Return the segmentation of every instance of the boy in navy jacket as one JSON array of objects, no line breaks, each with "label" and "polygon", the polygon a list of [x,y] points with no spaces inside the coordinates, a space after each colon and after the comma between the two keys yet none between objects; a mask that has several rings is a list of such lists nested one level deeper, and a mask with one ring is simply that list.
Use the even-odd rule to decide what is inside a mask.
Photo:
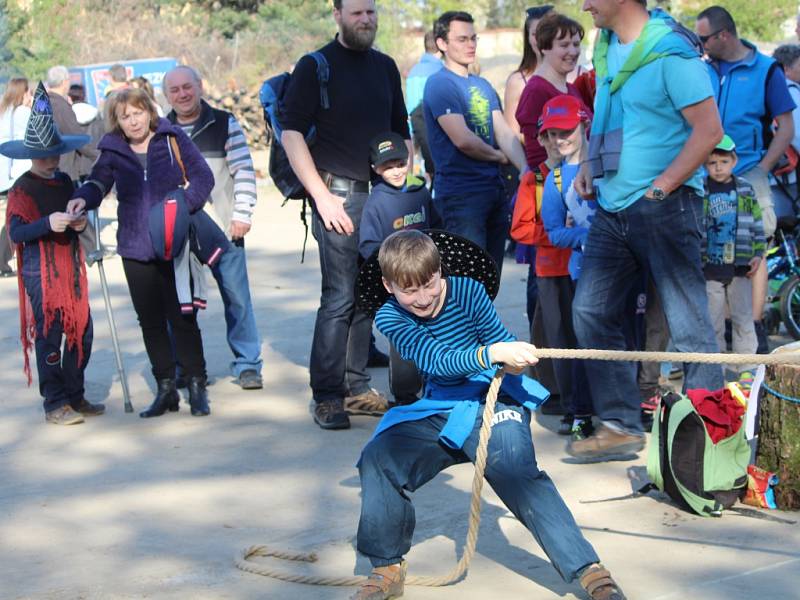
[{"label": "boy in navy jacket", "polygon": [[[401,136],[392,132],[387,132],[374,138],[370,145],[370,160],[374,171],[381,177],[381,181],[373,185],[370,195],[364,207],[359,228],[359,250],[361,258],[365,260],[378,250],[383,240],[396,231],[408,229],[428,229],[438,225],[438,218],[433,213],[431,196],[423,181],[409,183],[408,178],[408,148]],[[394,348],[390,347],[389,377],[391,390],[397,404],[405,404],[415,401],[422,384],[419,374],[413,363],[402,360]]]}]

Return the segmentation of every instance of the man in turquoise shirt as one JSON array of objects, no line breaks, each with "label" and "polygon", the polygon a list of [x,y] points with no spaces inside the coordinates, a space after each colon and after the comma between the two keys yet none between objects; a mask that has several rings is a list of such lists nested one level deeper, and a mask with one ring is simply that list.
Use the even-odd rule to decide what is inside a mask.
[{"label": "man in turquoise shirt", "polygon": [[[700,258],[700,222],[702,207],[700,166],[722,136],[720,120],[697,37],[660,10],[647,11],[645,0],[585,0],[583,5],[601,31],[593,60],[597,74],[597,94],[588,155],[574,184],[583,196],[597,191],[599,206],[584,248],[584,263],[573,306],[573,321],[581,347],[625,350],[623,330],[625,303],[632,286],[644,271],[651,276],[659,293],[676,350],[688,352],[714,352],[718,350],[709,315]],[[571,442],[566,451],[583,462],[619,459],[637,452],[644,447],[636,369],[631,363],[587,361],[587,371],[597,414],[603,422],[593,437]],[[724,386],[720,365],[687,365],[685,383],[688,387],[715,389]]]}]

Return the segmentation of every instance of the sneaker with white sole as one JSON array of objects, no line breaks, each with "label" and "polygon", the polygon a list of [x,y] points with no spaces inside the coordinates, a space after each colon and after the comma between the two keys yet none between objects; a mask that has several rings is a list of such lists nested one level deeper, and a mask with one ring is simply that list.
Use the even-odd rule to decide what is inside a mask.
[{"label": "sneaker with white sole", "polygon": [[46,413],[45,418],[48,423],[59,425],[71,425],[83,423],[84,419],[83,415],[76,411],[68,404],[53,410]]}]

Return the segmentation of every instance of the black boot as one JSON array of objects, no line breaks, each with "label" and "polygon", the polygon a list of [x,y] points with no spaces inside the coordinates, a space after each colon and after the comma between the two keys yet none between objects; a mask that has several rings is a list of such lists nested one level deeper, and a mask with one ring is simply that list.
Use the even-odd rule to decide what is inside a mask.
[{"label": "black boot", "polygon": [[189,377],[188,382],[189,400],[192,416],[208,416],[210,412],[207,396],[206,387],[206,377]]},{"label": "black boot", "polygon": [[769,345],[767,333],[763,321],[754,321],[754,326],[757,339],[757,347],[756,354],[769,354]]},{"label": "black boot", "polygon": [[163,379],[157,381],[157,394],[155,399],[148,409],[140,413],[141,418],[157,417],[163,415],[167,410],[174,412],[179,411],[179,396],[176,389],[175,379]]}]

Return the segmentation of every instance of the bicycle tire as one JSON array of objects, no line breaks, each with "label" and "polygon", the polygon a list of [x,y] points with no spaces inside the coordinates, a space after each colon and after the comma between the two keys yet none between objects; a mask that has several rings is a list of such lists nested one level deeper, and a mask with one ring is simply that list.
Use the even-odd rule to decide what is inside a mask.
[{"label": "bicycle tire", "polygon": [[794,275],[782,286],[782,292],[780,298],[780,305],[781,319],[789,334],[796,340],[800,340],[800,276]]}]

